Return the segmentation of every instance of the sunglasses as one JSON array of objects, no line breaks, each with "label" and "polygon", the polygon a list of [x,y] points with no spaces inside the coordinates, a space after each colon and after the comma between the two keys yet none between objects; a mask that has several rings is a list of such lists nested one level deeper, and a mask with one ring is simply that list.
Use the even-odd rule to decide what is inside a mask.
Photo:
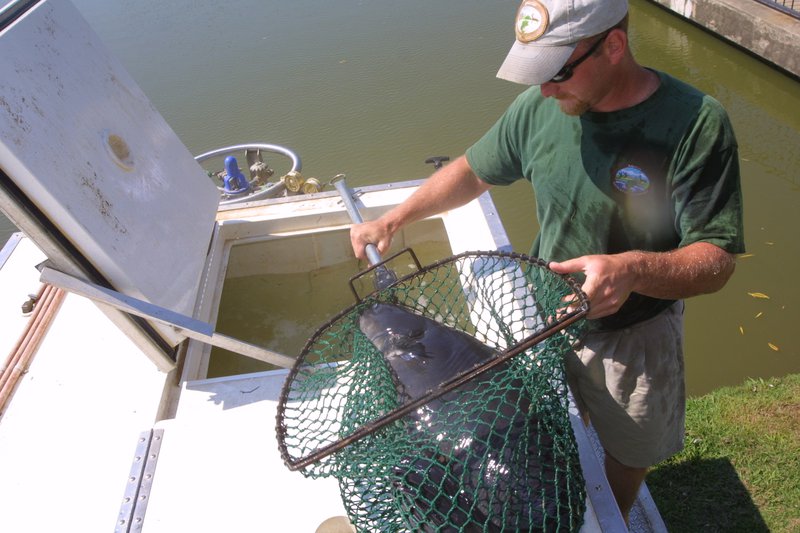
[{"label": "sunglasses", "polygon": [[553,83],[561,83],[570,79],[573,75],[574,69],[595,52],[608,35],[608,33],[606,33],[589,48],[589,50],[581,56],[572,62],[565,65],[549,81]]}]

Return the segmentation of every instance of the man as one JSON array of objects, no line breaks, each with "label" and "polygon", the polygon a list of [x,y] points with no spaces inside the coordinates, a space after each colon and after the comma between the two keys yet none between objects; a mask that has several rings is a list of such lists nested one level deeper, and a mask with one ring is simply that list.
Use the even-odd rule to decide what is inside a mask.
[{"label": "man", "polygon": [[546,259],[554,272],[578,275],[590,302],[590,331],[573,353],[566,355],[567,376],[578,406],[595,427],[606,451],[606,473],[625,521],[648,469],[683,448],[685,403],[682,346],[682,299],[722,289],[734,270],[734,254],[744,252],[737,144],[726,114],[718,102],[670,76],[639,65],[630,52],[627,30],[627,0],[524,0],[516,15],[516,40],[497,77],[533,86],[521,94],[494,126],[460,158],[435,173],[411,198],[375,221],[352,227],[351,238],[356,255],[364,259],[364,245],[370,242],[387,252],[393,234],[403,225],[463,204],[492,187],[524,179],[532,182],[541,229],[530,254]]}]

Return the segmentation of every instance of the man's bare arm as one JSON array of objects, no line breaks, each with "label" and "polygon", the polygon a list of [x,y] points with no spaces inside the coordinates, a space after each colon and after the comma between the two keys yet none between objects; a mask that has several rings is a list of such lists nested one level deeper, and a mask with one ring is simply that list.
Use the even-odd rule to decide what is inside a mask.
[{"label": "man's bare arm", "polygon": [[405,201],[376,220],[353,226],[351,230],[351,243],[357,258],[365,259],[365,244],[376,244],[380,253],[385,253],[389,248],[392,238],[396,231],[406,224],[464,205],[490,188],[490,186],[475,175],[468,163],[465,156],[461,156],[435,173],[413,194]]},{"label": "man's bare arm", "polygon": [[587,276],[582,288],[591,302],[589,318],[599,318],[610,315],[617,311],[632,292],[661,299],[681,299],[703,294],[715,292],[723,287],[733,273],[735,266],[735,256],[712,244],[704,242],[698,242],[669,252],[652,252],[632,251],[611,255],[589,255],[558,263],[552,262],[549,267],[561,274],[582,272]]}]

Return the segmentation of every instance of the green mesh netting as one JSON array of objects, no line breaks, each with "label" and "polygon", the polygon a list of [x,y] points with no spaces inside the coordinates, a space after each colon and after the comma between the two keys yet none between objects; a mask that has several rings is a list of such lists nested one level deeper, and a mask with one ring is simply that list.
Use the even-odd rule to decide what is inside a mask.
[{"label": "green mesh netting", "polygon": [[585,510],[585,487],[568,411],[568,396],[562,356],[571,347],[589,305],[573,280],[551,272],[541,260],[497,251],[461,254],[426,267],[367,297],[337,316],[311,337],[285,382],[278,409],[278,443],[286,465],[311,477],[335,476],[350,519],[359,531],[577,531]]}]

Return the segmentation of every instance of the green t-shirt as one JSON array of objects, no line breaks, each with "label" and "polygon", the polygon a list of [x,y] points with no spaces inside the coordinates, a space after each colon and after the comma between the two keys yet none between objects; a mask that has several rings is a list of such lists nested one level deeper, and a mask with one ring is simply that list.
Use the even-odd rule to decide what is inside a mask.
[{"label": "green t-shirt", "polygon": [[[505,185],[520,179],[529,180],[535,192],[540,230],[530,254],[546,260],[561,261],[589,254],[612,254],[631,250],[666,251],[700,241],[712,243],[731,253],[744,252],[741,195],[737,144],[727,114],[716,100],[659,71],[660,87],[649,99],[629,109],[608,113],[588,112],[578,117],[563,114],[555,99],[543,97],[537,85],[522,93],[488,132],[466,152],[469,165],[480,178],[493,185]],[[673,302],[633,294],[616,314],[600,320],[596,326],[606,329],[619,328],[654,316]]]}]

